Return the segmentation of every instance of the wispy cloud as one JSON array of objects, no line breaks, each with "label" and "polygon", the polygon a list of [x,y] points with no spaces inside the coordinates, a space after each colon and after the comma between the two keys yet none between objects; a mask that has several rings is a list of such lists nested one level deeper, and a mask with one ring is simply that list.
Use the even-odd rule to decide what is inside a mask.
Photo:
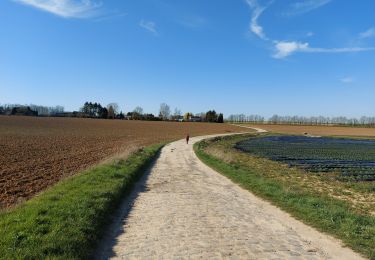
[{"label": "wispy cloud", "polygon": [[308,32],[307,32],[305,36],[308,37],[313,37],[315,35],[314,32],[310,32],[312,31]]},{"label": "wispy cloud", "polygon": [[38,9],[66,18],[86,18],[94,16],[98,14],[98,10],[102,5],[101,3],[90,0],[12,0],[16,2],[31,6]]},{"label": "wispy cloud", "polygon": [[305,1],[301,1],[291,4],[288,11],[284,14],[288,16],[299,15],[307,13],[324,6],[333,1],[331,0],[303,0]]},{"label": "wispy cloud", "polygon": [[140,24],[140,28],[141,27],[157,36],[158,34],[157,28],[156,27],[156,23],[151,21],[149,21],[141,20],[139,26]]},{"label": "wispy cloud", "polygon": [[311,53],[352,53],[370,51],[375,51],[375,48],[363,48],[359,47],[345,48],[314,48],[309,46],[309,43],[305,43],[294,41],[278,41],[280,42],[275,42],[275,52],[273,56],[274,58],[281,59],[285,58],[293,54],[298,52]]},{"label": "wispy cloud", "polygon": [[128,15],[128,13],[124,12],[110,12],[107,14],[101,15],[95,18],[94,20],[97,22],[99,22],[111,20],[120,19]]},{"label": "wispy cloud", "polygon": [[375,51],[375,47],[364,48],[360,47],[349,47],[347,48],[308,48],[306,52],[317,53],[349,53],[362,52],[371,51]]},{"label": "wispy cloud", "polygon": [[[272,57],[278,59],[283,59],[295,53],[350,53],[370,51],[375,51],[375,48],[369,47],[370,48],[356,47],[332,48],[324,48],[310,47],[308,42],[278,40],[268,37],[264,32],[263,28],[258,21],[261,16],[268,7],[273,1],[269,2],[269,5],[265,6],[261,6],[257,0],[246,0],[246,2],[252,10],[250,25],[250,31],[263,40],[273,45],[274,52]],[[301,1],[294,4],[294,8],[300,12],[305,12],[310,11],[327,4],[333,0],[307,0],[305,1]],[[375,30],[371,29],[361,34],[363,38],[364,37],[370,37],[375,36]],[[307,37],[313,36],[313,33],[308,33]]]},{"label": "wispy cloud", "polygon": [[194,29],[203,27],[207,25],[207,21],[205,18],[198,16],[193,15],[189,15],[178,19],[178,23],[185,27]]},{"label": "wispy cloud", "polygon": [[369,29],[368,30],[361,33],[359,35],[360,38],[363,39],[374,37],[375,37],[375,27],[373,27]]},{"label": "wispy cloud", "polygon": [[250,30],[260,38],[264,40],[268,40],[263,30],[263,27],[259,25],[258,20],[263,13],[266,9],[268,7],[264,7],[260,6],[257,0],[246,0],[247,3],[250,7],[252,9],[252,13],[250,26]]},{"label": "wispy cloud", "polygon": [[344,78],[340,78],[340,82],[346,84],[350,84],[354,82],[356,80],[352,77],[342,77]]}]

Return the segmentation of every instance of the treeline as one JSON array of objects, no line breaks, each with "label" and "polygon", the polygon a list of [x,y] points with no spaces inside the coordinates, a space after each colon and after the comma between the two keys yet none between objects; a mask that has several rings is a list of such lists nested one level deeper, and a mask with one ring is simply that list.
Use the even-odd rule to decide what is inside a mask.
[{"label": "treeline", "polygon": [[[220,123],[224,123],[224,117],[222,113],[218,113],[214,110],[210,110],[204,113],[195,114],[188,112],[183,115],[180,109],[176,108],[172,114],[170,106],[164,102],[160,105],[158,117],[151,113],[145,113],[142,107],[138,106],[132,111],[125,114],[121,111],[119,113],[119,106],[115,103],[108,104],[106,107],[102,106],[100,103],[86,102],[80,110],[80,117],[98,118],[117,119],[135,120],[158,121],[168,121],[191,122],[205,122]],[[69,116],[66,112],[65,116]]]},{"label": "treeline", "polygon": [[274,115],[266,120],[263,116],[255,115],[249,115],[240,114],[236,115],[230,115],[226,120],[230,122],[240,123],[244,122],[253,123],[279,124],[309,125],[337,125],[360,126],[375,126],[375,117],[369,117],[363,116],[359,118],[335,117],[314,116],[310,117],[298,116],[284,116]]},{"label": "treeline", "polygon": [[259,123],[263,123],[266,121],[264,117],[257,115],[250,115],[240,114],[236,114],[234,115],[230,115],[227,119],[227,121],[232,122],[246,122]]},{"label": "treeline", "polygon": [[64,107],[62,106],[58,106],[50,107],[31,104],[30,105],[10,104],[3,104],[5,105],[0,105],[0,115],[16,115],[21,114],[39,116],[53,116],[57,114],[65,112],[64,111]]},{"label": "treeline", "polygon": [[121,112],[119,112],[119,107],[117,103],[111,103],[106,106],[102,106],[100,103],[94,102],[96,103],[90,102],[85,102],[83,106],[80,110],[81,114],[80,113],[81,117],[97,118],[108,119],[124,119],[125,115]]},{"label": "treeline", "polygon": [[155,115],[151,113],[145,113],[142,107],[138,106],[132,111],[125,113],[123,113],[117,103],[111,103],[105,106],[97,102],[85,102],[81,108],[77,111],[69,112],[64,112],[64,107],[60,106],[50,107],[34,105],[22,105],[14,104],[0,105],[0,115],[40,116],[85,118],[104,119],[135,120],[157,121],[200,122],[224,123],[224,117],[222,113],[218,113],[214,110],[211,110],[197,114],[194,114],[190,112],[183,114],[180,109],[176,108],[172,113],[170,106],[165,103],[160,104],[159,110],[159,114]]},{"label": "treeline", "polygon": [[224,123],[224,118],[222,113],[219,113],[219,114],[214,110],[209,110],[208,112],[204,113],[205,112],[199,113],[194,115],[194,114],[189,112],[180,117],[180,120],[186,121],[201,122],[207,122]]}]

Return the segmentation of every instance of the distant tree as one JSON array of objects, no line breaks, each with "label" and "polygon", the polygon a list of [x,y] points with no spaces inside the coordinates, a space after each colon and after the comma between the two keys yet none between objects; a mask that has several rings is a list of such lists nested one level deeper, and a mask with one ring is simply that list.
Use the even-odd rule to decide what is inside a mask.
[{"label": "distant tree", "polygon": [[123,118],[124,120],[125,116],[122,111],[117,115],[117,118],[122,120]]},{"label": "distant tree", "polygon": [[175,107],[173,114],[170,118],[171,120],[176,121],[180,121],[182,118],[181,114],[182,114],[180,109],[176,108]]},{"label": "distant tree", "polygon": [[110,119],[114,119],[115,117],[115,111],[113,107],[111,106],[113,105],[109,105],[108,110],[108,118]]},{"label": "distant tree", "polygon": [[177,117],[181,116],[182,114],[180,109],[176,108],[175,108],[174,112],[174,116]]},{"label": "distant tree", "polygon": [[143,108],[139,106],[138,106],[132,111],[141,115],[143,114]]},{"label": "distant tree", "polygon": [[168,120],[170,116],[171,113],[170,108],[166,103],[162,103],[160,106],[160,111],[159,115],[162,120]]},{"label": "distant tree", "polygon": [[278,114],[277,116],[276,114],[272,116],[269,120],[270,123],[275,124],[280,123],[279,119],[280,121]]},{"label": "distant tree", "polygon": [[217,122],[218,116],[215,110],[210,111],[212,110],[208,111],[206,114],[206,121],[209,122]]},{"label": "distant tree", "polygon": [[160,120],[160,119],[156,117],[152,114],[143,114],[143,120],[154,121]]},{"label": "distant tree", "polygon": [[143,116],[143,108],[140,107],[140,106],[136,106],[138,107],[134,108],[132,116],[132,118],[137,120],[141,120]]},{"label": "distant tree", "polygon": [[33,104],[30,104],[29,106],[31,110],[38,112],[38,115],[41,116],[53,116],[57,114],[65,112],[64,111],[64,107],[60,106],[53,106],[55,107],[50,106],[50,107],[37,105]]},{"label": "distant tree", "polygon": [[81,111],[86,117],[97,118],[102,118],[101,113],[102,115],[102,110],[103,108],[100,103],[94,102],[96,103],[89,102],[85,102],[83,108],[82,106]]},{"label": "distant tree", "polygon": [[198,113],[197,116],[199,116],[201,118],[202,122],[206,121],[206,113],[204,112],[200,112],[202,113]]},{"label": "distant tree", "polygon": [[105,108],[101,108],[99,116],[100,118],[107,119],[108,117],[108,109],[104,107]]},{"label": "distant tree", "polygon": [[193,115],[193,113],[189,112],[188,112],[184,114],[184,119],[185,121],[189,121],[190,119]]},{"label": "distant tree", "polygon": [[110,105],[111,106],[115,115],[117,115],[120,111],[119,105],[116,103],[111,103],[107,105],[107,109],[109,109]]},{"label": "distant tree", "polygon": [[224,118],[222,113],[221,112],[218,116],[217,121],[219,123],[224,123]]},{"label": "distant tree", "polygon": [[83,107],[81,108],[81,112],[82,112],[87,115],[89,115],[90,112],[89,107],[89,102],[85,102]]}]

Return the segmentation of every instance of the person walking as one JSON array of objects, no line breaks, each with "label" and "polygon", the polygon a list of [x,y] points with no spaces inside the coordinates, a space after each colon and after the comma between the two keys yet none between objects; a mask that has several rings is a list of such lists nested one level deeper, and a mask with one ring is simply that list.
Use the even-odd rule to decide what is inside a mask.
[{"label": "person walking", "polygon": [[189,141],[189,137],[190,139],[189,134],[187,134],[186,138],[186,142],[188,145]]}]

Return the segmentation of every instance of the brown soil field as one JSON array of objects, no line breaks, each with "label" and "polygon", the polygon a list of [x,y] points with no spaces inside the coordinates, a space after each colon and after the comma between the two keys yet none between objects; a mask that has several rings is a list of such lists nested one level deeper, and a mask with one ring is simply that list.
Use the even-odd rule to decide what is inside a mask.
[{"label": "brown soil field", "polygon": [[347,136],[368,137],[375,137],[375,128],[350,127],[325,126],[307,126],[285,125],[262,125],[264,124],[257,125],[249,124],[247,125],[267,130],[267,131],[281,133],[298,134],[302,134],[307,133],[312,135],[327,136]]},{"label": "brown soil field", "polygon": [[133,121],[57,118],[13,117],[0,116],[0,208],[6,208],[28,199],[67,176],[71,176],[94,165],[116,157],[125,157],[130,153],[138,148],[152,144],[184,138],[187,133],[193,136],[221,133],[240,132],[247,131],[245,129],[225,124],[193,123]]}]

